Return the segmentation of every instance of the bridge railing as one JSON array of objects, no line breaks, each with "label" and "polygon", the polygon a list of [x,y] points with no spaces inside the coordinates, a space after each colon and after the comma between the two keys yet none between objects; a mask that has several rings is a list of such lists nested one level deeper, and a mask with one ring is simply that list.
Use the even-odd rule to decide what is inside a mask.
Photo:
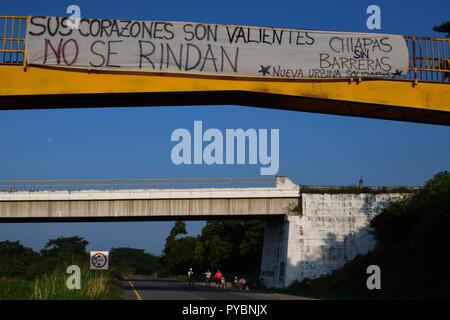
[{"label": "bridge railing", "polygon": [[96,180],[44,180],[0,181],[0,191],[6,192],[29,191],[57,191],[66,190],[70,191],[89,190],[115,190],[138,189],[153,189],[192,188],[223,188],[238,187],[242,188],[247,187],[276,187],[276,177],[259,177],[255,178],[203,178],[181,179],[118,179]]},{"label": "bridge railing", "polygon": [[[406,75],[397,75],[388,79],[403,80],[413,80],[440,82],[450,82],[450,39],[427,38],[423,37],[404,36],[409,52],[409,69]],[[21,64],[26,65],[26,34],[28,19],[26,16],[0,16],[0,65],[9,64]]]},{"label": "bridge railing", "polygon": [[446,82],[450,81],[450,39],[440,39],[419,37],[405,36],[405,41],[407,42],[409,53],[409,69],[407,74],[399,77],[400,79],[428,81]]},{"label": "bridge railing", "polygon": [[28,19],[26,16],[0,16],[0,64],[26,64],[26,34]]}]

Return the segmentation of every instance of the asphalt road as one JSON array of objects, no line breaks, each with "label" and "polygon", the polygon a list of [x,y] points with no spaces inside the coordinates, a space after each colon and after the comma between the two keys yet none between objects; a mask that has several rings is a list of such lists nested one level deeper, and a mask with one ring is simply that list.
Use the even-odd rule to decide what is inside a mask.
[{"label": "asphalt road", "polygon": [[230,289],[224,289],[214,288],[212,283],[210,288],[205,288],[205,284],[197,282],[194,288],[190,288],[187,281],[168,279],[153,279],[131,278],[126,280],[122,281],[122,292],[125,300],[138,300],[139,298],[143,300],[310,300],[311,298],[302,297],[290,295],[265,292],[256,290],[244,291],[233,291]]}]

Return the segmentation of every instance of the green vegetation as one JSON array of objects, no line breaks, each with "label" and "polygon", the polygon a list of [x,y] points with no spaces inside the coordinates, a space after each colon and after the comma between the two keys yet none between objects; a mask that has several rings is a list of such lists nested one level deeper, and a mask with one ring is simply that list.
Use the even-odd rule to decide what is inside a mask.
[{"label": "green vegetation", "polygon": [[450,21],[445,21],[447,22],[443,22],[441,25],[435,26],[434,25],[433,30],[437,32],[447,33],[446,37],[450,37]]},{"label": "green vegetation", "polygon": [[161,270],[161,262],[159,257],[144,252],[144,249],[124,248],[112,248],[110,252],[110,260],[116,270],[123,274],[128,274],[151,275],[155,273],[159,273]]},{"label": "green vegetation", "polygon": [[[0,242],[0,299],[16,300],[33,299],[120,299],[120,284],[116,276],[117,272],[114,268],[108,271],[89,271],[89,256],[86,252],[87,241],[82,238],[76,237],[62,237],[55,239],[50,239],[40,253],[35,252],[30,248],[26,248],[18,242],[4,241]],[[68,265],[78,265],[81,270],[81,289],[69,290],[65,284],[70,274],[66,273]]]},{"label": "green vegetation", "polygon": [[201,273],[209,269],[214,273],[217,269],[221,270],[226,278],[230,279],[235,276],[245,276],[250,279],[258,277],[262,249],[264,222],[257,220],[240,221],[230,220],[215,220],[207,222],[200,235],[196,237],[186,236],[186,226],[185,222],[178,221],[174,225],[166,241],[162,259],[162,263],[164,267],[163,271],[168,274],[186,274],[189,268],[193,268],[197,279],[203,279]]},{"label": "green vegetation", "polygon": [[31,299],[60,300],[76,300],[87,299],[91,300],[120,299],[120,288],[117,283],[110,279],[111,276],[109,272],[99,271],[93,271],[89,270],[89,265],[85,263],[81,269],[81,290],[71,290],[66,287],[66,282],[69,275],[62,270],[61,269],[57,270],[51,275],[42,276],[35,279]]},{"label": "green vegetation", "polygon": [[[308,279],[294,283],[287,288],[276,291],[322,298],[405,299],[426,298],[430,299],[442,298],[447,300],[450,296],[448,289],[450,285],[450,258],[447,239],[450,234],[450,172],[441,172],[428,181],[424,187],[413,192],[410,196],[395,202],[371,220],[370,225],[377,242],[376,249],[363,256],[358,256],[338,270],[327,276],[312,280]],[[369,265],[378,265],[381,270],[381,290],[368,290],[366,286],[367,275],[366,270]]]},{"label": "green vegetation", "polygon": [[[50,239],[39,253],[23,246],[18,242],[4,241],[0,242],[0,299],[47,299],[51,300],[62,299],[121,299],[120,279],[124,276],[131,275],[161,276],[161,274],[184,279],[188,268],[195,267],[197,279],[203,279],[201,272],[209,268],[213,273],[218,267],[224,271],[225,276],[231,277],[231,273],[241,276],[251,275],[255,278],[258,273],[262,246],[263,221],[208,221],[199,237],[182,236],[187,234],[185,222],[176,222],[167,239],[163,258],[146,253],[143,249],[125,248],[111,248],[110,253],[110,271],[89,271],[89,254],[85,251],[89,242],[79,236]],[[68,265],[78,265],[81,270],[81,289],[69,290],[65,284],[70,275],[66,273]]]},{"label": "green vegetation", "polygon": [[20,279],[22,280],[6,279],[0,279],[0,301],[5,299],[10,300],[21,300],[30,299],[34,288],[33,286],[33,282],[31,281]]}]

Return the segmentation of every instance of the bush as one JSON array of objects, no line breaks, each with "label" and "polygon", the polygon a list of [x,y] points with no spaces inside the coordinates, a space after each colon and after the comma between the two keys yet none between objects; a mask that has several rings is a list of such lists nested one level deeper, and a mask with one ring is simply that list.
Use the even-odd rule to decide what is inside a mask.
[{"label": "bush", "polygon": [[33,289],[33,285],[31,281],[23,280],[0,279],[0,300],[26,300],[31,298],[32,291]]},{"label": "bush", "polygon": [[405,199],[392,203],[390,207],[372,219],[371,224],[373,234],[377,240],[377,247],[378,261],[383,267],[383,272],[388,274],[392,281],[387,283],[389,289],[393,291],[437,291],[446,292],[450,284],[450,256],[448,252],[447,238],[450,233],[450,172],[441,172],[428,181],[422,189],[418,190]]},{"label": "bush", "polygon": [[[47,246],[40,254],[22,246],[19,242],[4,241],[0,242],[0,295],[0,299],[120,299],[121,295],[120,283],[118,279],[118,271],[113,268],[109,271],[89,271],[89,255],[82,250],[88,242],[79,237],[61,238],[54,240],[49,240]],[[70,275],[66,273],[68,265],[78,265],[81,269],[81,289],[69,290],[65,284]]]}]

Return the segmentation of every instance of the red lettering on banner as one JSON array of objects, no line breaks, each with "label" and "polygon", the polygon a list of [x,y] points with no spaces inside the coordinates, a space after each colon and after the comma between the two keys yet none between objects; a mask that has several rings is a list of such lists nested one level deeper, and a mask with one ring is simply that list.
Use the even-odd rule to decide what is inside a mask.
[{"label": "red lettering on banner", "polygon": [[[62,48],[63,58],[63,59],[66,64],[66,65],[70,65],[74,64],[77,60],[78,56],[79,48],[77,43],[76,40],[72,39],[69,39],[69,40],[65,42]],[[71,63],[68,63],[68,61],[66,59],[65,49],[66,45],[72,40],[75,45],[76,50],[75,55]]]},{"label": "red lettering on banner", "polygon": [[[58,45],[58,49],[56,50],[49,39],[45,39],[45,46],[44,65],[47,61],[47,60],[49,53],[48,47],[50,46],[51,49],[56,57],[57,61],[58,66],[59,65],[61,61],[61,54],[66,65],[71,65],[75,63],[77,61],[79,52],[79,47],[75,39],[70,39],[66,41],[65,42],[63,38],[61,38]],[[66,57],[66,45],[71,42],[73,42],[75,46],[75,53],[74,57],[70,63],[68,61]]]},{"label": "red lettering on banner", "polygon": [[48,55],[48,48],[49,44],[54,53],[57,58],[57,64],[59,65],[60,63],[61,47],[63,39],[61,39],[58,46],[58,50],[56,51],[51,42],[49,39],[45,39],[45,51],[44,64],[46,63]]}]

